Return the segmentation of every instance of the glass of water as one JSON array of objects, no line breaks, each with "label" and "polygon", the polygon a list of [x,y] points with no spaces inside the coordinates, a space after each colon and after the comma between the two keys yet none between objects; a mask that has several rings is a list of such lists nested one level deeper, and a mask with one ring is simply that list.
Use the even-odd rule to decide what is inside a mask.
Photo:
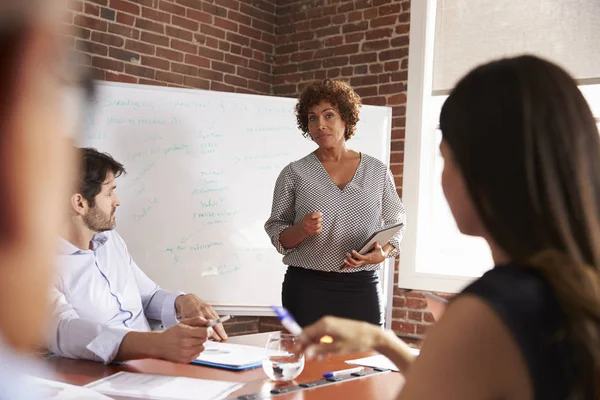
[{"label": "glass of water", "polygon": [[305,361],[303,353],[298,350],[297,346],[299,343],[297,338],[290,334],[276,332],[270,334],[266,345],[267,357],[263,361],[263,368],[268,377],[274,381],[290,381],[296,378],[303,370]]}]

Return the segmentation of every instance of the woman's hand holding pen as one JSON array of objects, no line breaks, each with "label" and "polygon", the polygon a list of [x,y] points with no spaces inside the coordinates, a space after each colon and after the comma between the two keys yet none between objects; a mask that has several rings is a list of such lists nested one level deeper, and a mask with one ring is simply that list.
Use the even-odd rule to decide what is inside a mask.
[{"label": "woman's hand holding pen", "polygon": [[322,231],[322,212],[311,212],[313,213],[306,214],[303,218],[301,224],[303,231],[309,236],[314,236],[318,234]]},{"label": "woman's hand holding pen", "polygon": [[362,255],[355,250],[353,250],[350,252],[346,253],[346,258],[344,259],[344,263],[346,268],[356,268],[365,265],[374,264],[378,264],[384,261],[387,256],[386,251],[378,244],[380,243],[375,243],[373,250],[366,254]]}]

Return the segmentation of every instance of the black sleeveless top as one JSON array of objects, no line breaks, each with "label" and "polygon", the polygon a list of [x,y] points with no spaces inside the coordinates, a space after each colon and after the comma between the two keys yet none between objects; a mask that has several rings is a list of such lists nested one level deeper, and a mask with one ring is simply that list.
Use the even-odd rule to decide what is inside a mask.
[{"label": "black sleeveless top", "polygon": [[551,287],[539,272],[534,269],[510,264],[495,267],[470,285],[461,293],[474,295],[482,299],[497,313],[516,341],[527,365],[534,391],[534,399],[552,400],[567,399],[573,387],[577,371],[583,366],[577,365],[571,346],[561,336],[561,330],[564,325],[564,315],[561,311]]}]

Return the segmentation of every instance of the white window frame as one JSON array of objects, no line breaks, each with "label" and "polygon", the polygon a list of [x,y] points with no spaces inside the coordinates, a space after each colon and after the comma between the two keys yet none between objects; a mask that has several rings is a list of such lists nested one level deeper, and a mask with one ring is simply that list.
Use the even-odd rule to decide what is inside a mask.
[{"label": "white window frame", "polygon": [[409,58],[407,100],[407,111],[403,181],[403,199],[407,212],[407,231],[404,237],[399,267],[398,286],[402,288],[457,293],[477,277],[419,272],[417,266],[427,250],[426,225],[429,211],[428,202],[419,200],[429,198],[432,192],[436,146],[436,135],[437,119],[432,113],[440,111],[433,108],[431,104],[434,45],[437,0],[418,0],[411,3]]},{"label": "white window frame", "polygon": [[[411,4],[409,58],[404,169],[403,174],[403,201],[406,207],[408,228],[404,238],[400,260],[398,282],[400,288],[457,293],[476,278],[472,276],[418,272],[418,266],[425,258],[428,243],[426,235],[431,203],[423,200],[431,198],[432,190],[437,182],[433,182],[435,176],[434,169],[437,149],[436,142],[437,114],[440,110],[432,105],[433,63],[437,0],[415,0]],[[596,111],[596,120],[600,125],[600,114]],[[600,106],[595,104],[596,110],[600,110]],[[450,263],[447,268],[453,268]]]}]

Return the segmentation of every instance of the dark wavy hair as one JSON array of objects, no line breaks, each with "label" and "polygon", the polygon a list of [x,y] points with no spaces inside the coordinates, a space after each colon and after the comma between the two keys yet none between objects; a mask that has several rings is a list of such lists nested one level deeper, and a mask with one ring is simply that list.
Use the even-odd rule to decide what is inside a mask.
[{"label": "dark wavy hair", "polygon": [[345,124],[346,128],[344,136],[346,141],[350,139],[355,133],[356,125],[359,120],[359,109],[361,105],[361,100],[357,93],[346,82],[339,80],[324,79],[316,81],[304,88],[300,95],[295,108],[295,113],[297,120],[297,125],[304,137],[311,138],[308,126],[308,112],[310,108],[318,104],[322,101],[326,101],[332,104],[336,108]]},{"label": "dark wavy hair", "polygon": [[109,171],[113,173],[117,179],[121,174],[127,174],[123,165],[117,161],[108,153],[102,153],[92,148],[80,148],[81,169],[79,176],[79,192],[88,202],[90,207],[94,207],[95,203],[95,197],[101,192],[102,186]]},{"label": "dark wavy hair", "polygon": [[522,56],[495,61],[478,67],[465,76],[456,86],[442,108],[439,127],[464,178],[475,207],[491,237],[515,262],[538,270],[549,283],[564,315],[564,323],[558,333],[571,344],[578,369],[570,399],[599,398],[600,390],[600,137],[592,112],[573,78],[557,65],[533,56]]}]

